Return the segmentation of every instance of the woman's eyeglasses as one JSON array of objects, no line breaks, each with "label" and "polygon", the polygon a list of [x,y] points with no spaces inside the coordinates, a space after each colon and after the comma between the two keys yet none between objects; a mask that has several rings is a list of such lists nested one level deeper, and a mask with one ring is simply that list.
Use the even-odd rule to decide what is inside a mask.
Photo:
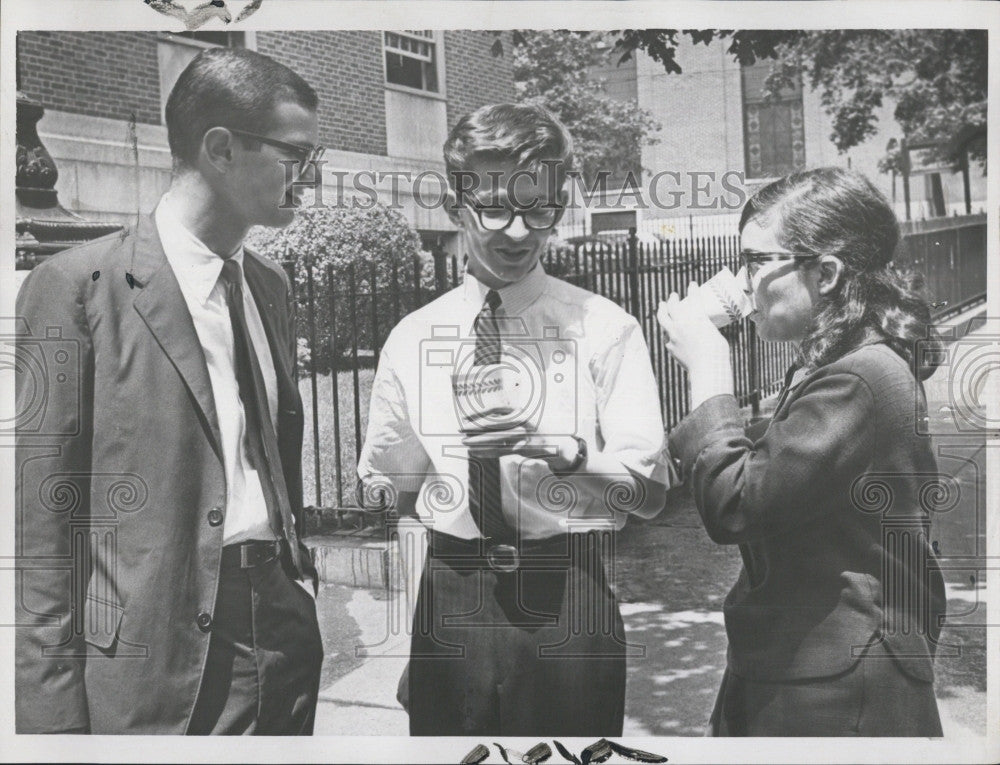
[{"label": "woman's eyeglasses", "polygon": [[498,205],[484,205],[471,197],[466,197],[471,209],[475,212],[482,228],[489,231],[499,231],[504,230],[510,226],[515,216],[520,216],[526,228],[537,231],[550,229],[556,225],[564,210],[564,206],[557,204],[543,204],[527,209],[518,210]]},{"label": "woman's eyeglasses", "polygon": [[759,270],[761,265],[771,262],[782,261],[794,261],[798,263],[812,261],[817,256],[809,253],[779,252],[762,252],[751,250],[741,250],[739,254],[741,263],[748,276],[752,278]]},{"label": "woman's eyeglasses", "polygon": [[323,156],[325,149],[322,145],[310,146],[304,146],[290,143],[251,132],[233,128],[227,128],[231,132],[245,138],[275,147],[294,157],[300,165],[299,174],[303,173],[307,165],[316,162]]}]

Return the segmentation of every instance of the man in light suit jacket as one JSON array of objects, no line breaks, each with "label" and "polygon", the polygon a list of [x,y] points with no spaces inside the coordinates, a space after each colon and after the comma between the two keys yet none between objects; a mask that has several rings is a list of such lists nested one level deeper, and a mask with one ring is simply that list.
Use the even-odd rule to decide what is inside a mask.
[{"label": "man in light suit jacket", "polygon": [[154,213],[127,230],[58,254],[36,268],[22,286],[17,305],[26,373],[18,376],[17,492],[18,594],[16,725],[18,732],[312,734],[322,650],[315,609],[316,573],[301,539],[301,402],[293,376],[295,337],[288,277],[278,265],[242,248],[250,226],[287,226],[295,212],[285,193],[297,185],[289,173],[316,172],[317,94],[297,73],[264,56],[242,49],[211,49],[197,56],[181,75],[168,100],[165,119],[176,172]]}]

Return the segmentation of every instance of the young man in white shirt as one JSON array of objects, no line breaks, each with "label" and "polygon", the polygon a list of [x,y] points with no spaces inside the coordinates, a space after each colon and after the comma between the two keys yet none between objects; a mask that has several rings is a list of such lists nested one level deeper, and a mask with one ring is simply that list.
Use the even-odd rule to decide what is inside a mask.
[{"label": "young man in white shirt", "polygon": [[539,259],[568,199],[564,186],[572,166],[571,139],[563,126],[542,107],[502,104],[483,107],[459,120],[445,144],[451,218],[458,227],[469,258],[463,284],[402,320],[384,344],[372,392],[370,420],[358,470],[368,498],[385,496],[401,515],[416,515],[428,530],[428,552],[416,607],[408,673],[399,687],[413,735],[620,735],[623,726],[626,642],[620,612],[606,578],[614,536],[630,512],[649,517],[663,507],[667,470],[662,458],[663,426],[647,348],[637,321],[610,300],[546,275]]}]

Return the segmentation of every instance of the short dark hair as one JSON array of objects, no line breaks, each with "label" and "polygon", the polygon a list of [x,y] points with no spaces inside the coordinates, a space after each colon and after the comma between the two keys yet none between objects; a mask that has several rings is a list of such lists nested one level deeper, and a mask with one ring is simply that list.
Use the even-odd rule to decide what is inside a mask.
[{"label": "short dark hair", "polygon": [[501,103],[483,106],[459,119],[451,131],[443,147],[448,182],[455,190],[455,173],[469,170],[474,161],[513,161],[519,169],[537,170],[543,162],[556,162],[557,182],[560,188],[567,173],[572,170],[573,160],[572,138],[563,124],[548,110],[538,105]]},{"label": "short dark hair", "polygon": [[276,105],[282,101],[292,101],[313,112],[318,107],[318,98],[313,88],[293,70],[269,57],[243,48],[216,47],[204,50],[195,57],[181,73],[168,98],[165,111],[169,145],[175,163],[191,166],[195,164],[204,134],[212,127],[220,126],[264,132],[269,129]]},{"label": "short dark hair", "polygon": [[751,220],[763,226],[778,223],[778,243],[790,251],[839,257],[844,266],[840,282],[831,294],[821,297],[817,313],[800,347],[804,362],[813,368],[825,365],[868,342],[885,342],[911,365],[916,376],[923,378],[934,372],[927,359],[916,359],[915,345],[918,340],[933,341],[928,335],[930,312],[920,273],[898,269],[892,261],[901,237],[896,215],[883,194],[861,173],[840,168],[827,167],[793,173],[761,188],[748,200],[741,214],[740,233]]}]

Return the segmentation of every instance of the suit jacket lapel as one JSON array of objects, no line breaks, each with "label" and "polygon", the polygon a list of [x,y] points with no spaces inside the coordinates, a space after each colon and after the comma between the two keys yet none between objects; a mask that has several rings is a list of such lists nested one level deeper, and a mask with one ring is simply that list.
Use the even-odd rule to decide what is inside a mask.
[{"label": "suit jacket lapel", "polygon": [[137,294],[133,304],[166,355],[177,370],[194,399],[217,456],[222,460],[221,438],[211,383],[204,354],[180,287],[163,251],[153,216],[145,216],[139,220],[133,235],[131,272]]}]

